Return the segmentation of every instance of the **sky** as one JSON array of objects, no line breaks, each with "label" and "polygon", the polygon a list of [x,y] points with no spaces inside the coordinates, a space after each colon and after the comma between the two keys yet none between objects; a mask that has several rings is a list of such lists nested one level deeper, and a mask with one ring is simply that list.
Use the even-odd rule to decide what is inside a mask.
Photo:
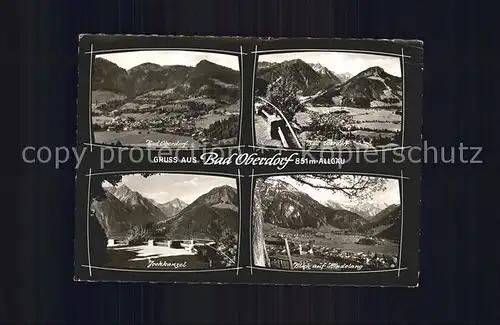
[{"label": "sky", "polygon": [[[227,185],[237,188],[236,179],[227,177],[185,174],[168,174],[164,173],[150,176],[146,178],[139,174],[124,175],[121,182],[117,186],[124,184],[132,190],[138,192],[145,197],[153,200],[159,203],[164,203],[177,198],[189,204],[205,193],[216,187]],[[109,183],[105,182],[104,187],[111,186]]]},{"label": "sky", "polygon": [[[273,178],[282,180],[292,185],[302,192],[304,192],[320,203],[325,204],[329,201],[333,201],[344,205],[356,204],[342,193],[337,191],[335,192],[325,189],[317,189],[305,184],[299,183],[288,176],[274,176]],[[373,194],[371,199],[363,199],[364,202],[380,204],[381,203],[389,205],[392,204],[400,204],[399,180],[395,179],[388,179],[388,181],[385,185],[386,189],[384,191],[380,191]]]},{"label": "sky", "polygon": [[203,52],[163,50],[164,51],[137,51],[102,54],[96,55],[96,57],[103,58],[116,64],[120,67],[127,70],[143,63],[154,63],[160,65],[175,65],[194,66],[202,60],[206,60],[219,65],[225,66],[234,70],[239,71],[239,57],[235,55],[221,54]]},{"label": "sky", "polygon": [[259,55],[259,61],[272,62],[280,63],[284,61],[299,59],[307,63],[320,63],[331,71],[337,74],[340,74],[348,72],[353,76],[370,67],[375,66],[379,66],[390,74],[401,78],[400,58],[396,57],[370,54],[366,54],[339,52],[296,52],[292,53],[266,54]]}]

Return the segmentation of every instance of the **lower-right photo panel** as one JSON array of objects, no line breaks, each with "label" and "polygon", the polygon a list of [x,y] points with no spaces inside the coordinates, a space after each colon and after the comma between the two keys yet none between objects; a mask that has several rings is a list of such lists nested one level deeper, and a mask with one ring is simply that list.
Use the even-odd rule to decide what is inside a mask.
[{"label": "lower-right photo panel", "polygon": [[253,199],[253,215],[252,226],[253,266],[259,268],[282,269],[298,271],[331,272],[380,271],[399,268],[402,213],[400,189],[400,182],[398,178],[379,177],[349,174],[321,174],[297,174],[274,176],[254,176]]}]

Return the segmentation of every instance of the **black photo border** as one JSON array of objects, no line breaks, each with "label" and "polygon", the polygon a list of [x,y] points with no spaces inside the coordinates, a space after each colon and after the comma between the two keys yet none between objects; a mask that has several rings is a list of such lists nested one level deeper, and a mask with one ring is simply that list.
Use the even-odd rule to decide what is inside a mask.
[{"label": "black photo border", "polygon": [[92,170],[90,167],[87,173],[83,174],[84,170],[82,169],[77,180],[76,214],[77,218],[75,233],[75,274],[74,279],[78,281],[145,281],[141,278],[149,278],[149,281],[170,281],[177,282],[179,279],[191,281],[198,281],[201,277],[206,278],[208,282],[220,278],[230,278],[238,275],[244,267],[240,266],[242,222],[242,209],[240,208],[242,204],[241,182],[242,178],[239,172],[235,175],[231,173],[214,175],[213,173],[189,171],[137,170],[133,171],[101,172],[94,175],[117,174],[124,175],[132,175],[144,173],[161,174],[170,174],[194,176],[198,175],[234,179],[236,183],[236,187],[238,195],[238,213],[239,217],[238,228],[238,245],[236,257],[236,263],[235,267],[210,269],[165,269],[153,268],[149,269],[121,268],[113,268],[92,264],[92,254],[90,246],[90,239],[92,235],[90,228],[90,207],[92,199],[91,193],[92,179]]},{"label": "black photo border", "polygon": [[[416,40],[334,39],[288,38],[275,39],[263,38],[134,35],[81,35],[79,49],[77,141],[79,150],[87,150],[77,171],[76,183],[75,280],[94,281],[221,283],[324,285],[349,286],[388,286],[417,287],[419,278],[420,196],[421,163],[411,162],[407,160],[397,163],[392,160],[396,155],[407,158],[411,154],[413,159],[421,158],[422,140],[421,136],[423,91],[423,42]],[[401,261],[407,269],[401,271],[399,277],[388,274],[312,274],[303,272],[294,274],[253,269],[251,262],[251,196],[253,180],[252,175],[276,173],[276,168],[260,166],[206,166],[202,164],[171,164],[161,165],[145,161],[135,164],[126,159],[121,163],[114,161],[105,167],[99,166],[100,150],[87,145],[91,131],[89,103],[89,66],[88,53],[92,42],[93,50],[112,49],[160,49],[199,48],[240,52],[241,75],[240,128],[239,146],[231,148],[213,148],[224,152],[255,153],[262,155],[271,155],[279,153],[284,156],[296,154],[300,156],[307,154],[313,157],[347,157],[345,152],[322,151],[314,152],[283,150],[279,148],[255,148],[253,117],[253,87],[257,57],[256,48],[260,51],[280,51],[289,50],[310,52],[310,49],[356,52],[371,51],[401,55],[402,51],[406,55],[402,70],[405,80],[404,113],[404,124],[401,129],[405,134],[403,148],[381,152],[369,152],[370,156],[378,158],[385,157],[385,163],[370,163],[358,154],[356,162],[349,162],[343,165],[302,165],[290,164],[278,173],[334,173],[338,172],[368,175],[393,175],[396,179],[404,175],[404,192],[401,199],[404,217],[402,228],[405,237]],[[240,269],[237,275],[235,271],[196,273],[189,274],[180,272],[164,273],[154,272],[140,273],[94,270],[92,277],[88,277],[88,268],[80,266],[86,262],[86,215],[88,192],[88,176],[90,169],[93,173],[121,171],[136,173],[143,171],[165,173],[191,170],[195,173],[217,176],[223,173],[239,176],[238,192],[242,199],[239,206],[241,216],[238,255]],[[199,156],[199,152],[210,152],[211,148],[204,147],[202,151],[180,150],[182,156]],[[153,149],[143,148],[155,155],[159,153]],[[419,148],[418,152],[409,152],[413,148]],[[111,150],[124,150],[118,146]]]},{"label": "black photo border", "polygon": [[[419,208],[412,199],[416,193],[414,183],[420,182],[419,177],[416,181],[405,175],[401,168],[400,174],[389,174],[346,172],[338,172],[290,171],[278,173],[272,172],[256,173],[252,171],[251,190],[251,213],[253,219],[253,201],[255,190],[255,178],[265,179],[275,176],[284,176],[298,174],[334,174],[355,175],[398,180],[401,210],[402,209],[399,247],[398,254],[398,267],[384,270],[352,271],[290,270],[255,266],[252,260],[250,268],[253,275],[257,277],[261,276],[270,279],[272,283],[293,284],[300,284],[305,276],[311,283],[325,285],[335,283],[335,285],[370,285],[417,286],[419,273],[418,268],[418,234],[413,231],[418,226]],[[254,234],[250,228],[252,239]],[[417,254],[414,253],[417,246]]]},{"label": "black photo border", "polygon": [[[214,149],[226,149],[239,148],[241,144],[243,97],[243,59],[246,54],[240,45],[230,42],[225,38],[214,38],[208,39],[201,37],[194,37],[186,38],[171,36],[167,37],[159,36],[143,36],[139,37],[127,35],[86,35],[80,35],[79,49],[78,88],[78,111],[77,145],[85,145],[93,149],[93,147],[101,147],[113,149],[119,148],[131,149],[137,147],[129,145],[116,146],[96,142],[92,122],[91,96],[92,91],[91,86],[93,63],[97,55],[101,54],[154,51],[181,51],[216,54],[232,56],[238,58],[240,80],[239,89],[240,103],[238,132],[239,136],[235,144],[208,147],[202,146],[196,149],[160,148],[166,150],[183,150],[187,152],[200,151]],[[160,151],[158,147],[141,147],[142,150]],[[86,116],[88,123],[83,123],[82,116]]]}]

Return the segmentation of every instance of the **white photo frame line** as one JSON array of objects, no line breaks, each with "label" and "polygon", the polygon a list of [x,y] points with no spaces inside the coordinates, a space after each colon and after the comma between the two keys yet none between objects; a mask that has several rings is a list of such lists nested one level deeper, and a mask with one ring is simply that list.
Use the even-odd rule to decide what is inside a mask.
[{"label": "white photo frame line", "polygon": [[401,214],[400,235],[399,247],[398,262],[398,271],[397,276],[400,277],[400,272],[402,261],[402,256],[404,225],[404,178],[403,171],[401,168],[400,173],[400,194]]},{"label": "white photo frame line", "polygon": [[[411,56],[403,54],[405,49],[401,48],[401,53],[382,52],[374,51],[351,50],[333,49],[289,49],[267,50],[263,50],[259,51],[256,44],[255,50],[249,53],[255,55],[252,84],[255,84],[255,75],[257,67],[257,58],[259,54],[280,53],[307,52],[333,52],[356,53],[365,54],[384,55],[388,56],[399,57],[401,62],[402,93],[402,109],[401,132],[401,147],[392,148],[357,150],[327,150],[329,149],[321,150],[303,150],[307,152],[320,152],[329,151],[333,153],[365,152],[378,152],[399,150],[403,150],[412,147],[404,145],[405,135],[404,131],[405,127],[405,75],[404,71],[405,65],[405,58],[411,59]],[[255,136],[255,127],[254,116],[255,112],[253,111],[252,114],[252,130],[254,134],[253,145],[249,147],[257,149],[267,149],[271,150],[275,148],[273,147],[257,146]],[[254,97],[255,99],[254,87],[252,87],[252,111],[254,108]],[[294,151],[297,149],[281,148],[277,148],[281,150]]]},{"label": "white photo frame line", "polygon": [[[132,174],[149,173],[153,173],[176,174],[193,174],[204,175],[208,176],[215,175],[226,177],[234,178],[245,177],[237,174],[227,173],[200,171],[188,171],[176,170],[172,171],[164,170],[128,170],[126,171],[103,172],[96,173],[92,173],[93,176],[99,175],[118,174]],[[86,174],[87,177],[91,174]]]},{"label": "white photo frame line", "polygon": [[[252,75],[252,96],[251,94],[252,102],[251,108],[252,110],[252,115],[251,113],[252,119],[252,145],[256,145],[255,123],[255,84],[257,65],[258,59],[258,55],[257,53],[254,54],[254,59]],[[257,51],[258,47],[259,46],[255,45],[255,52],[258,52]]]},{"label": "white photo frame line", "polygon": [[[91,191],[91,179],[92,175],[109,174],[123,173],[121,172],[99,173],[92,174],[91,168],[89,168],[89,173],[86,175],[88,179],[87,206],[87,225],[86,229],[87,249],[87,255],[88,265],[82,264],[79,266],[88,268],[89,272],[89,277],[92,277],[92,269],[108,270],[115,271],[135,272],[138,273],[144,272],[165,273],[203,273],[205,272],[228,271],[236,270],[238,275],[238,271],[244,267],[239,267],[239,253],[238,256],[238,266],[234,268],[229,268],[198,270],[157,270],[135,269],[110,268],[104,267],[94,266],[91,264],[90,241],[90,209],[91,199],[90,195]],[[238,188],[239,195],[239,199],[240,207],[238,207],[240,217],[239,230],[239,237],[241,237],[241,192]],[[239,184],[241,183],[239,172],[237,176]],[[238,239],[238,250],[240,250],[240,239]],[[135,173],[140,173],[146,171],[135,171]],[[192,171],[184,172],[185,173],[193,173]],[[174,173],[182,173],[177,171]],[[129,171],[124,173],[130,173]],[[231,177],[234,178],[235,176]]]},{"label": "white photo frame line", "polygon": [[89,104],[89,139],[90,151],[92,152],[93,147],[92,140],[93,136],[92,121],[92,82],[93,62],[93,44],[90,44],[90,54],[89,75],[89,96],[88,100]]},{"label": "white photo frame line", "polygon": [[288,171],[286,172],[275,172],[255,174],[252,174],[252,177],[267,176],[291,175],[296,174],[338,174],[355,175],[371,177],[379,177],[395,179],[411,179],[405,176],[399,175],[382,174],[370,173],[352,172],[332,171],[327,172],[313,171]]},{"label": "white photo frame line", "polygon": [[306,150],[295,149],[276,147],[254,146],[248,146],[255,149],[268,150],[293,151],[312,152],[322,153],[326,152],[335,153],[371,153],[391,151],[402,150],[407,149],[412,147],[410,146],[399,147],[399,146],[391,148],[375,149],[370,149],[348,150],[331,150],[327,149],[323,150],[310,150],[306,149]]},{"label": "white photo frame line", "polygon": [[[128,149],[129,150],[137,147],[122,147],[100,144],[96,144],[92,142],[93,129],[92,128],[92,74],[94,55],[100,54],[126,52],[149,51],[159,51],[163,50],[168,51],[182,51],[199,52],[238,55],[240,59],[240,91],[241,95],[239,115],[240,115],[238,145],[232,146],[208,147],[211,149],[218,149],[239,148],[241,145],[242,121],[243,101],[243,56],[249,54],[243,52],[242,46],[240,46],[240,52],[201,48],[145,48],[123,49],[118,49],[94,51],[93,46],[93,43],[90,44],[90,51],[85,52],[85,54],[90,54],[89,88],[89,141],[82,144],[90,146],[91,153],[93,146],[112,148]],[[139,148],[146,150],[158,150],[162,149],[169,150],[180,150],[181,148],[170,147],[152,148],[147,148],[138,147]],[[208,148],[206,147],[202,147],[198,149],[187,149],[190,150],[203,150]]]},{"label": "white photo frame line", "polygon": [[[152,48],[136,48],[114,49],[105,50],[89,51],[84,54],[103,54],[108,53],[125,52],[148,51],[180,51],[201,52],[209,52],[223,54],[240,55],[240,52],[236,51],[222,50],[215,49],[199,48],[192,47],[188,48],[171,48],[156,47]],[[247,56],[247,53],[242,54]]]},{"label": "white photo frame line", "polygon": [[236,275],[239,275],[240,266],[241,246],[241,240],[242,220],[242,211],[241,207],[242,205],[241,186],[241,173],[239,168],[238,171],[238,193],[239,205],[238,209],[239,215],[238,238],[238,247],[237,258],[236,271]]},{"label": "white photo frame line", "polygon": [[88,181],[87,202],[87,227],[86,231],[87,247],[87,256],[89,268],[88,267],[89,273],[89,277],[92,277],[91,257],[90,248],[90,206],[91,186],[92,170],[93,169],[89,168],[89,174],[87,175]]},{"label": "white photo frame line", "polygon": [[240,46],[239,60],[240,68],[240,113],[239,120],[240,118],[239,126],[239,130],[238,145],[241,146],[242,134],[243,116],[242,111],[243,113],[244,92],[244,79],[243,70],[244,64],[243,60],[244,56],[243,48],[244,47]]},{"label": "white photo frame line", "polygon": [[139,273],[143,272],[160,273],[194,273],[211,272],[215,272],[230,271],[234,270],[243,269],[243,267],[235,268],[216,269],[198,270],[185,270],[181,271],[175,270],[161,270],[157,269],[153,270],[143,269],[129,269],[115,268],[101,267],[82,264],[81,267],[85,267],[91,269],[108,270],[113,271],[134,272]]},{"label": "white photo frame line", "polygon": [[[340,174],[338,173],[365,176],[382,177],[400,180],[400,193],[401,215],[400,237],[398,257],[398,267],[396,268],[381,270],[355,271],[325,271],[303,270],[296,270],[276,269],[264,267],[259,267],[253,266],[253,259],[252,261],[253,252],[250,254],[251,258],[251,262],[249,268],[252,275],[253,275],[253,269],[268,271],[279,272],[306,273],[333,274],[346,274],[369,273],[375,273],[392,272],[397,271],[397,277],[399,278],[402,270],[409,269],[406,267],[401,267],[402,257],[403,235],[403,213],[404,209],[403,202],[404,199],[403,194],[403,180],[410,178],[403,175],[403,171],[402,169],[399,176],[392,175],[370,174],[365,174],[349,172],[350,173],[342,172],[295,172],[273,173],[254,174],[254,170],[252,168],[251,181],[251,197],[250,202],[252,209],[252,219],[253,217],[253,204],[254,182],[254,177],[299,174]],[[253,236],[251,224],[249,230]],[[251,239],[250,246],[253,248]]]}]

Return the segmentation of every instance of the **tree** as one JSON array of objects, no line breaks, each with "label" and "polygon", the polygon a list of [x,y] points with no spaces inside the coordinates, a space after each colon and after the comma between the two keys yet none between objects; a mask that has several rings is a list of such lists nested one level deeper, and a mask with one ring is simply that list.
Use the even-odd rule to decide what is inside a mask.
[{"label": "tree", "polygon": [[90,261],[93,265],[102,266],[106,264],[109,260],[107,253],[107,237],[105,232],[97,218],[94,211],[91,210],[89,218],[89,233],[93,235],[89,237],[89,248],[91,256],[91,261]]},{"label": "tree", "polygon": [[372,198],[373,193],[385,190],[385,185],[388,180],[384,178],[359,175],[331,174],[295,174],[290,176],[291,178],[298,182],[316,189],[327,189],[336,192],[340,192],[348,198],[355,198],[359,200]]},{"label": "tree", "polygon": [[[357,175],[329,174],[296,174],[289,177],[300,183],[316,189],[327,189],[336,192],[340,192],[349,198],[364,199],[370,198],[374,193],[385,189],[385,185],[388,180],[383,178]],[[263,185],[264,180],[258,177],[255,182],[255,191],[252,224],[253,235],[252,240],[254,265],[263,267],[270,265],[265,244],[263,228],[264,213],[262,205],[262,199],[260,189]]]},{"label": "tree", "polygon": [[226,139],[233,138],[238,136],[239,120],[238,116],[232,116],[226,119],[217,121],[211,124],[208,128],[204,130],[205,137],[211,138],[222,139]]},{"label": "tree", "polygon": [[236,262],[238,245],[237,240],[237,235],[232,231],[228,228],[224,228],[220,235],[217,239],[218,251],[220,252],[221,258],[226,267],[235,266]]},{"label": "tree", "polygon": [[[98,255],[100,260],[101,259],[105,260],[105,254],[107,246],[107,240],[105,232],[93,210],[90,213],[90,232],[91,252],[96,252],[92,255]],[[115,186],[121,181],[123,175],[119,174],[105,174],[101,175],[92,175],[90,187],[91,193],[91,201],[102,201],[106,199],[106,191],[102,186],[105,181]],[[147,177],[157,173],[141,173],[142,176]]]},{"label": "tree", "polygon": [[274,82],[269,84],[267,88],[266,99],[274,105],[281,110],[286,119],[290,122],[294,119],[296,113],[300,111],[304,110],[304,105],[298,100],[297,93],[298,89],[294,85],[290,77],[286,75],[279,78]]},{"label": "tree", "polygon": [[150,233],[146,228],[139,225],[135,225],[128,231],[126,236],[126,240],[128,243],[128,245],[134,246],[143,244],[143,243],[151,238],[151,234]]},{"label": "tree", "polygon": [[252,235],[253,257],[254,265],[263,267],[270,266],[270,262],[268,256],[265,244],[264,234],[263,229],[263,225],[264,213],[262,205],[262,198],[259,189],[263,184],[263,179],[257,177],[255,185],[255,190],[253,211],[252,226]]},{"label": "tree", "polygon": [[315,137],[322,140],[333,139],[338,139],[347,138],[347,132],[342,131],[344,127],[352,125],[354,121],[352,117],[346,113],[339,113],[335,112],[324,114],[320,114],[315,112],[310,114],[311,122],[306,129],[312,131]]}]

